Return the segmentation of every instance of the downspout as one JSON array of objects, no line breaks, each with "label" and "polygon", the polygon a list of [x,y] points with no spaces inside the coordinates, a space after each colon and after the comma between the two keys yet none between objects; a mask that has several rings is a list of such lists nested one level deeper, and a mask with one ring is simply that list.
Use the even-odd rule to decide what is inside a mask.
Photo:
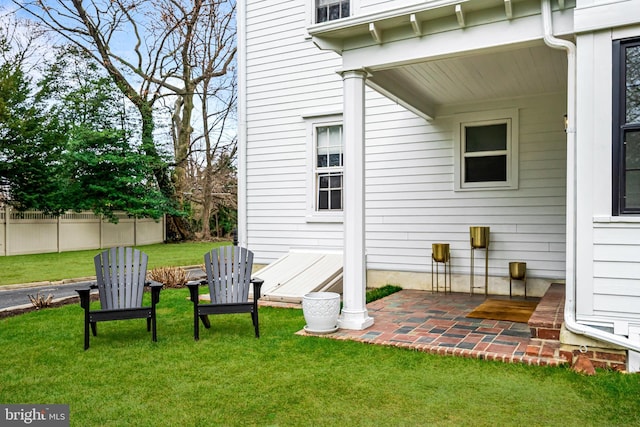
[{"label": "downspout", "polygon": [[576,133],[576,45],[569,41],[553,36],[551,7],[550,0],[541,0],[541,7],[544,32],[544,41],[550,48],[566,50],[568,63],[567,94],[567,203],[566,209],[567,235],[568,244],[566,254],[566,293],[564,315],[565,327],[571,332],[616,345],[635,351],[640,352],[640,343],[632,341],[625,337],[607,332],[596,328],[581,324],[576,321],[576,275],[577,261],[576,254],[577,244],[576,240],[577,218],[577,199],[576,176],[577,172]]}]

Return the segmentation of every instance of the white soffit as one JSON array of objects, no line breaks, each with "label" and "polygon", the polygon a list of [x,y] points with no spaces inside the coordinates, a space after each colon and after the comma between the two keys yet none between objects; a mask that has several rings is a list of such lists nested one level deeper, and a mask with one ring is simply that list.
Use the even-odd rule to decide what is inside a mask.
[{"label": "white soffit", "polygon": [[258,271],[254,272],[252,276],[264,280],[262,288],[262,299],[272,301],[301,302],[304,295],[309,292],[326,291],[341,291],[343,258],[342,253],[335,252],[331,253],[292,251],[288,254]]}]

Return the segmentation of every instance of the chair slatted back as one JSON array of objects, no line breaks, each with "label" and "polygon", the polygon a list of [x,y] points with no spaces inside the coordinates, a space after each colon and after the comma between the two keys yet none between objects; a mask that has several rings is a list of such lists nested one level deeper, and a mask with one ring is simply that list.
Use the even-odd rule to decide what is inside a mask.
[{"label": "chair slatted back", "polygon": [[128,247],[115,247],[106,250],[95,256],[94,260],[100,299],[102,309],[120,309],[141,307],[146,275],[148,256],[139,250]]},{"label": "chair slatted back", "polygon": [[224,246],[213,250],[205,254],[205,267],[211,300],[211,303],[218,304],[247,302],[248,300],[253,260],[253,253],[244,247],[232,246]]}]

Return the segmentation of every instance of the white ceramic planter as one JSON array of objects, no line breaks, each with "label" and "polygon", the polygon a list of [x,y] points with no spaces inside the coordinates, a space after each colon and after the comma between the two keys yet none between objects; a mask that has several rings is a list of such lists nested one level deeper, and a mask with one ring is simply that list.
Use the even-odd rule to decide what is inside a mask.
[{"label": "white ceramic planter", "polygon": [[302,303],[303,312],[306,323],[305,331],[318,334],[335,332],[338,329],[337,324],[340,311],[340,294],[332,292],[314,292],[303,295]]}]

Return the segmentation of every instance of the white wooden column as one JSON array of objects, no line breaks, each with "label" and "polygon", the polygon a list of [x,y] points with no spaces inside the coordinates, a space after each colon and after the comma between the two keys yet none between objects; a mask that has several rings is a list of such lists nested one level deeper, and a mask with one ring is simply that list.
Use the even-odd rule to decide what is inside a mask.
[{"label": "white wooden column", "polygon": [[351,70],[342,72],[343,84],[343,120],[344,154],[344,180],[343,184],[344,238],[343,283],[343,308],[338,324],[339,328],[361,330],[367,328],[373,324],[373,318],[369,317],[365,305],[366,279],[365,230],[364,165],[365,158],[364,151],[365,144],[364,137],[364,93],[366,73],[364,70]]}]

